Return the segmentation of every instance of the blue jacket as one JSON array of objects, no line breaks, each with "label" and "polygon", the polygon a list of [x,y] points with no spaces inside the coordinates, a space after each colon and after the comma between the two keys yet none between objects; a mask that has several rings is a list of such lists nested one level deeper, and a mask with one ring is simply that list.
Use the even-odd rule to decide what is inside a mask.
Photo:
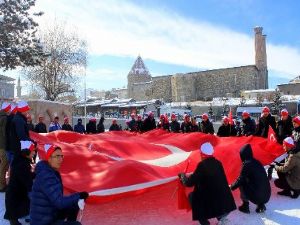
[{"label": "blue jacket", "polygon": [[78,123],[74,126],[74,131],[78,133],[81,133],[82,134],[86,132],[84,126],[82,124]]},{"label": "blue jacket", "polygon": [[79,199],[79,193],[74,194],[67,196],[63,196],[63,187],[61,177],[59,173],[50,167],[46,161],[40,161],[37,165],[35,170],[36,174],[36,177],[33,184],[31,196],[30,211],[31,225],[49,225],[53,223],[57,218],[58,212],[61,210],[76,206]]},{"label": "blue jacket", "polygon": [[50,132],[58,130],[62,130],[62,128],[59,123],[56,124],[52,122],[49,127],[49,132]]}]

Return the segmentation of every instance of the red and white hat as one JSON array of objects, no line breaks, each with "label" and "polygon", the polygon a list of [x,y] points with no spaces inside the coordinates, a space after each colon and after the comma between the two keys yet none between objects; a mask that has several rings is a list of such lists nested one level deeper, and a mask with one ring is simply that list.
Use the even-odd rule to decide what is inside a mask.
[{"label": "red and white hat", "polygon": [[249,117],[250,115],[248,111],[247,113],[246,109],[244,112],[243,110],[242,117]]},{"label": "red and white hat", "polygon": [[29,141],[21,141],[23,140],[20,141],[21,145],[21,151],[28,150],[32,151],[35,150],[35,146],[33,142]]},{"label": "red and white hat", "polygon": [[288,147],[294,147],[295,145],[294,140],[290,137],[288,137],[284,139],[283,144],[287,146]]},{"label": "red and white hat", "polygon": [[293,118],[293,122],[299,125],[300,125],[300,116],[297,116]]},{"label": "red and white hat", "polygon": [[229,118],[226,116],[223,117],[223,122],[229,122]]},{"label": "red and white hat", "polygon": [[148,116],[153,116],[154,115],[152,111],[149,111],[148,114]]},{"label": "red and white hat", "polygon": [[288,113],[287,109],[282,109],[281,112],[281,116],[288,116],[289,113]]},{"label": "red and white hat", "polygon": [[209,114],[205,113],[202,115],[202,119],[208,119],[208,115]]},{"label": "red and white hat", "polygon": [[265,112],[269,113],[270,111],[270,110],[267,106],[263,107],[262,112],[263,113],[267,113]]},{"label": "red and white hat", "polygon": [[25,112],[30,110],[30,108],[27,102],[25,101],[20,101],[19,103],[18,101],[17,108],[18,112]]},{"label": "red and white hat", "polygon": [[93,117],[89,119],[89,121],[94,122],[96,122],[96,119],[97,118]]},{"label": "red and white hat", "polygon": [[68,121],[69,119],[66,115],[64,118],[64,121]]},{"label": "red and white hat", "polygon": [[1,109],[2,110],[6,112],[9,112],[11,108],[11,104],[7,102],[3,102]]},{"label": "red and white hat", "polygon": [[17,105],[13,104],[11,104],[10,113],[15,114],[17,111]]},{"label": "red and white hat", "polygon": [[177,117],[176,116],[173,112],[171,115],[171,119],[175,118],[174,119]]},{"label": "red and white hat", "polygon": [[45,144],[44,147],[44,149],[46,153],[46,158],[45,158],[47,161],[55,150],[57,146],[49,144]]},{"label": "red and white hat", "polygon": [[202,144],[200,148],[201,153],[208,156],[212,156],[214,152],[214,148],[213,147],[211,144],[212,143],[207,142],[203,144]]}]

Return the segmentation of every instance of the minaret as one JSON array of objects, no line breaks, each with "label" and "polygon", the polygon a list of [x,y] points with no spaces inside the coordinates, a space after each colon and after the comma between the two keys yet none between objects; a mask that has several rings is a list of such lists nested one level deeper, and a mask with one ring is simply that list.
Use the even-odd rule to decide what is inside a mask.
[{"label": "minaret", "polygon": [[261,27],[256,27],[254,28],[255,36],[255,64],[259,72],[258,84],[258,88],[267,89],[268,87],[268,77],[267,62],[266,43],[266,35],[263,35],[262,32],[263,28]]},{"label": "minaret", "polygon": [[17,88],[16,86],[17,92],[17,97],[20,98],[21,98],[21,89],[22,89],[20,81],[20,77],[19,75],[18,81]]}]

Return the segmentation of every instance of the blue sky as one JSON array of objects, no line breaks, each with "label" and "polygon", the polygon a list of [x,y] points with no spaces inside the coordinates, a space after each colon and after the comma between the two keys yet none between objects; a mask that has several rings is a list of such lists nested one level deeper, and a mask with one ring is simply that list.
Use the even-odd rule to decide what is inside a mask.
[{"label": "blue sky", "polygon": [[300,74],[300,30],[299,26],[300,18],[299,12],[300,2],[289,0],[284,1],[258,0],[163,0],[84,0],[37,0],[36,8],[45,12],[39,22],[41,27],[55,18],[63,21],[67,21],[67,25],[77,30],[82,37],[87,40],[89,48],[89,62],[87,72],[87,87],[102,90],[126,86],[128,73],[137,56],[141,55],[150,72],[153,76],[228,67],[254,64],[254,50],[253,27],[258,26],[263,26],[263,33],[267,35],[267,47],[269,78],[269,87],[274,88],[276,84],[287,81]]}]

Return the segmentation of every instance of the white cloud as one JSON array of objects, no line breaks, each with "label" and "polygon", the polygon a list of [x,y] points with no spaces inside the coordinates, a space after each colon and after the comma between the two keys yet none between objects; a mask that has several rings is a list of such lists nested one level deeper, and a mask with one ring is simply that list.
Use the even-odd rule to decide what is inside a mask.
[{"label": "white cloud", "polygon": [[[201,68],[205,68],[209,69],[254,64],[254,41],[253,36],[246,35],[229,29],[204,22],[188,19],[169,11],[164,11],[160,9],[142,8],[126,1],[107,0],[88,0],[84,1],[78,0],[71,1],[63,0],[47,0],[43,1],[37,1],[37,8],[45,12],[43,18],[54,16],[67,19],[69,24],[76,24],[80,32],[88,41],[91,55],[105,55],[128,56],[135,57],[139,54],[146,58],[162,62]],[[269,70],[275,71],[286,74],[291,78],[300,73],[300,54],[299,50],[288,46],[282,46],[269,43],[267,47],[268,61]],[[127,70],[123,76],[115,76],[116,79],[120,78],[124,79],[127,74]],[[113,80],[113,75],[108,78]]]}]

